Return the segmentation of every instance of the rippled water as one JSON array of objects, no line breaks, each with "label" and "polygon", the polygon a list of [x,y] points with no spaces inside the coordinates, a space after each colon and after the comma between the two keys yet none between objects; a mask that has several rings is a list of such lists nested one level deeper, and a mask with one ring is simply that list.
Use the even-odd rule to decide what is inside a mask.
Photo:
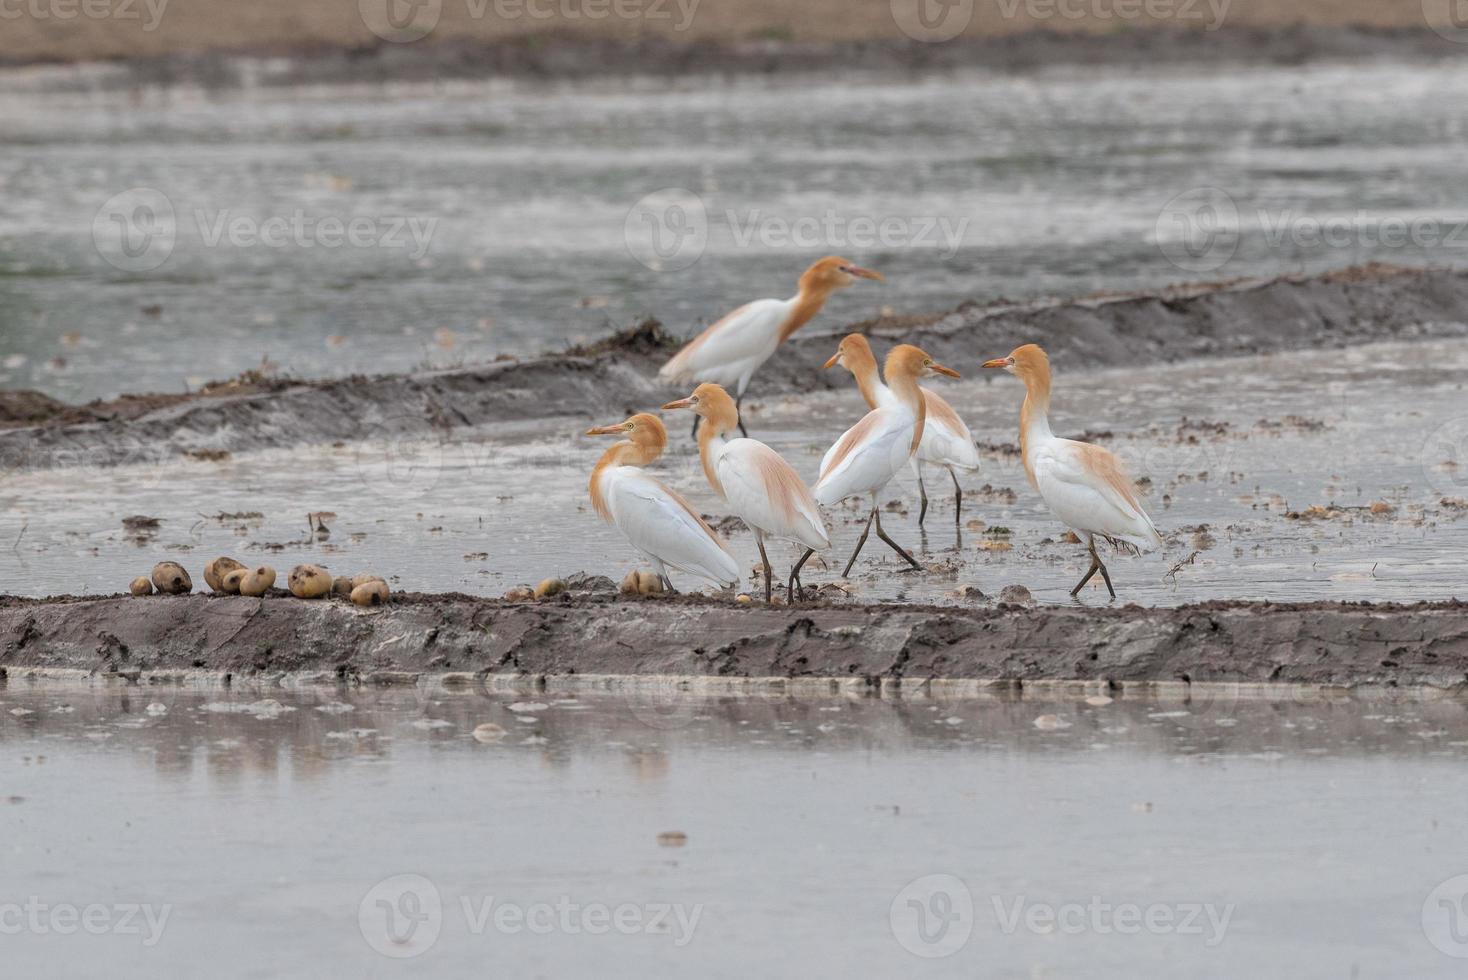
[{"label": "rippled water", "polygon": [[[1058,374],[1053,419],[1058,434],[1088,435],[1122,455],[1136,475],[1152,480],[1143,500],[1170,542],[1165,552],[1141,559],[1107,558],[1121,600],[1159,606],[1210,599],[1411,601],[1463,597],[1468,557],[1468,398],[1468,342],[1430,342],[1212,361],[1161,367]],[[0,474],[0,550],[10,547],[0,591],[25,595],[116,593],[162,558],[184,561],[201,589],[203,563],[221,553],[284,570],[301,561],[318,561],[339,575],[375,570],[401,590],[499,595],[515,584],[583,570],[619,579],[639,562],[622,535],[591,512],[585,482],[605,441],[581,436],[586,418],[562,418],[454,432],[452,438],[237,454],[228,460]],[[847,586],[853,598],[973,603],[953,593],[967,585],[993,597],[1007,584],[1026,585],[1041,602],[1064,602],[1086,567],[1083,548],[1056,540],[1063,531],[1028,486],[1017,456],[990,448],[978,475],[967,477],[963,526],[956,529],[948,477],[932,472],[927,537],[916,529],[917,488],[907,479],[891,486],[885,528],[930,567],[924,574],[898,574],[903,564],[873,538]],[[812,480],[821,454],[860,409],[853,389],[749,404],[748,426]],[[1009,376],[944,384],[942,391],[967,420],[981,445],[1015,443],[1021,386]],[[653,469],[714,520],[726,513],[708,488],[680,419],[671,450]],[[813,558],[803,577],[808,585],[836,580],[866,516],[853,505],[836,511],[830,567]],[[338,514],[328,539],[313,539],[305,515],[324,510]],[[745,569],[759,560],[750,534],[732,532],[730,544]],[[140,514],[161,519],[159,528],[138,537],[124,531],[123,518]],[[769,550],[775,566],[787,568],[794,551],[781,542]],[[1098,581],[1084,601],[1105,601]],[[680,589],[701,584],[674,573]]]},{"label": "rippled water", "polygon": [[[790,295],[798,271],[813,257],[835,251],[889,273],[886,285],[857,287],[838,297],[820,322],[837,325],[892,307],[902,313],[942,310],[966,299],[1075,294],[1193,279],[1318,269],[1371,259],[1452,264],[1468,245],[1461,185],[1468,130],[1468,65],[1373,65],[1135,70],[1091,66],[1025,75],[747,79],[692,82],[497,83],[245,90],[125,89],[103,74],[90,94],[58,90],[41,76],[9,74],[0,94],[5,143],[0,168],[0,382],[78,399],[130,390],[175,390],[269,362],[305,376],[410,368],[550,348],[646,313],[687,331],[754,297]],[[697,196],[656,200],[650,226],[634,207],[645,195],[672,186]],[[645,266],[656,230],[665,256]],[[1233,253],[1231,208],[1245,233]],[[1207,186],[1227,193],[1182,197]]]},{"label": "rippled water", "polygon": [[1463,701],[1399,691],[1350,699],[1292,687],[1182,702],[964,699],[891,701],[836,697],[448,693],[430,688],[385,691],[91,687],[12,681],[0,689],[0,810],[5,870],[0,912],[7,975],[18,976],[783,976],[836,975],[1010,977],[1460,976],[1468,935],[1465,781],[1468,717]]}]

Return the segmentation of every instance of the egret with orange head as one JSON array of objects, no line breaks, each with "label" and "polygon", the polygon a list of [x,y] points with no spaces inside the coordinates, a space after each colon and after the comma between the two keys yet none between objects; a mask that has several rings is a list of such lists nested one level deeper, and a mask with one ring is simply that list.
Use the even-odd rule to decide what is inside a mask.
[{"label": "egret with orange head", "polygon": [[932,374],[958,378],[960,374],[937,363],[921,349],[907,344],[895,346],[886,359],[885,376],[893,397],[891,403],[874,408],[840,438],[823,459],[821,475],[812,492],[818,502],[829,507],[844,498],[860,494],[870,496],[872,512],[842,576],[848,576],[875,521],[878,536],[915,569],[922,568],[915,559],[886,535],[881,526],[877,496],[909,462],[921,444],[926,417],[926,407],[918,379]]},{"label": "egret with orange head", "polygon": [[587,435],[622,435],[600,458],[591,475],[589,487],[593,507],[604,520],[615,523],[634,547],[652,562],[667,591],[674,591],[666,569],[672,568],[725,587],[738,581],[739,567],[722,540],[681,496],[642,470],[661,455],[667,444],[666,430],[661,420],[651,414],[637,414],[617,424],[588,429]]},{"label": "egret with orange head", "polygon": [[[860,280],[882,280],[881,274],[856,265],[843,258],[831,256],[817,261],[800,276],[798,294],[788,299],[761,299],[745,304],[721,318],[682,348],[658,373],[663,381],[675,384],[712,382],[734,391],[737,412],[754,372],[791,336],[818,314],[831,294]],[[743,435],[748,436],[741,417],[737,425]],[[700,418],[695,416],[694,432],[696,436]]]},{"label": "egret with orange head", "polygon": [[698,436],[701,461],[707,481],[754,533],[763,566],[766,603],[772,598],[772,570],[764,544],[766,536],[795,540],[809,549],[792,570],[787,588],[787,601],[792,601],[803,592],[798,573],[811,553],[831,546],[816,500],[794,469],[780,455],[763,443],[749,438],[726,438],[738,425],[739,418],[735,400],[719,384],[703,383],[687,397],[664,405],[664,410],[690,409],[704,421]]},{"label": "egret with orange head", "polygon": [[[947,469],[955,488],[955,524],[960,523],[963,497],[956,470],[978,471],[980,460],[971,432],[949,403],[932,390],[922,388],[926,416],[921,442],[911,462],[920,492],[919,527],[923,525],[929,503],[922,472],[923,463],[931,463]],[[836,354],[824,364],[827,369],[839,364],[851,372],[869,409],[893,403],[895,398],[891,390],[880,378],[876,359],[865,336],[854,333],[842,339]]]},{"label": "egret with orange head", "polygon": [[1140,549],[1163,546],[1161,536],[1139,501],[1135,485],[1118,457],[1103,448],[1083,442],[1059,438],[1052,433],[1048,419],[1051,391],[1051,372],[1047,355],[1038,345],[1025,344],[1007,356],[986,361],[983,368],[1004,370],[1018,377],[1027,387],[1020,417],[1020,443],[1024,466],[1029,480],[1055,516],[1085,539],[1092,565],[1071,593],[1074,598],[1099,570],[1113,600],[1116,595],[1106,567],[1097,553],[1095,539],[1098,535],[1115,543],[1124,542]]}]

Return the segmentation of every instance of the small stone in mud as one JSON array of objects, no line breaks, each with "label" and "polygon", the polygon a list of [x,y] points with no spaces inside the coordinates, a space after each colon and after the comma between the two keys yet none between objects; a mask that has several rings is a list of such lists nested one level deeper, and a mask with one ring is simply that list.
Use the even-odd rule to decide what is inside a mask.
[{"label": "small stone in mud", "polygon": [[1216,545],[1216,539],[1209,533],[1205,530],[1200,530],[1192,537],[1192,548],[1197,551],[1209,550]]},{"label": "small stone in mud", "polygon": [[558,578],[549,578],[536,585],[533,594],[535,599],[539,600],[560,595],[566,591],[566,583]]},{"label": "small stone in mud", "polygon": [[1114,699],[1105,695],[1093,695],[1085,698],[1085,703],[1092,706],[1098,707],[1110,705],[1114,702]]},{"label": "small stone in mud", "polygon": [[140,576],[131,582],[129,588],[131,595],[138,597],[153,595],[154,589],[151,581],[148,577]]},{"label": "small stone in mud", "polygon": [[685,832],[679,831],[665,831],[657,835],[657,842],[659,846],[668,847],[682,847],[686,845],[688,841],[688,836]]},{"label": "small stone in mud", "polygon": [[1071,723],[1054,714],[1045,714],[1035,718],[1033,723],[1034,727],[1043,731],[1051,731],[1060,730],[1071,727]]},{"label": "small stone in mud", "polygon": [[974,586],[968,585],[964,585],[945,594],[951,598],[973,602],[980,602],[985,601],[989,598],[983,591]]},{"label": "small stone in mud", "polygon": [[1012,550],[1012,545],[1009,541],[995,540],[986,540],[978,543],[978,549],[988,551],[1000,552]]},{"label": "small stone in mud", "polygon": [[223,580],[228,573],[235,570],[244,569],[244,565],[231,557],[221,556],[210,561],[205,565],[203,573],[206,583],[213,592],[218,593],[224,592]]},{"label": "small stone in mud", "polygon": [[274,569],[268,566],[258,566],[250,571],[241,579],[239,592],[242,596],[261,597],[274,585],[276,578],[276,573]]},{"label": "small stone in mud", "polygon": [[306,599],[314,599],[325,595],[331,590],[333,578],[321,567],[304,563],[293,568],[289,574],[288,581],[289,590],[296,597]]},{"label": "small stone in mud", "polygon": [[507,733],[503,727],[494,723],[483,723],[473,729],[472,735],[475,740],[484,743],[496,742],[504,738]]},{"label": "small stone in mud", "polygon": [[152,584],[163,594],[184,594],[192,591],[192,582],[186,570],[176,562],[160,562],[154,568],[151,575]]},{"label": "small stone in mud", "polygon": [[156,717],[167,714],[169,709],[168,706],[158,702],[152,702],[145,709],[145,714]]},{"label": "small stone in mud", "polygon": [[751,596],[744,594],[740,594],[736,596],[735,602],[741,604],[751,604],[752,600]]},{"label": "small stone in mud", "polygon": [[375,606],[387,601],[389,597],[389,589],[386,583],[380,580],[376,580],[359,585],[351,591],[350,598],[353,603],[360,606]]},{"label": "small stone in mud", "polygon": [[503,599],[512,602],[521,602],[533,600],[535,596],[533,588],[527,585],[523,585],[511,589],[503,595]]},{"label": "small stone in mud", "polygon": [[1072,531],[1068,530],[1061,535],[1059,539],[1060,542],[1068,544],[1080,544],[1081,542],[1078,536]]},{"label": "small stone in mud", "polygon": [[567,590],[578,593],[609,594],[617,591],[617,586],[609,577],[582,572],[578,572],[566,577],[565,582]]},{"label": "small stone in mud", "polygon": [[1010,585],[1004,587],[999,594],[999,601],[1005,603],[1033,606],[1036,602],[1031,593],[1027,588],[1021,585]]},{"label": "small stone in mud", "polygon": [[1375,515],[1383,515],[1393,513],[1396,508],[1389,504],[1383,501],[1377,501],[1370,504],[1370,512]]}]

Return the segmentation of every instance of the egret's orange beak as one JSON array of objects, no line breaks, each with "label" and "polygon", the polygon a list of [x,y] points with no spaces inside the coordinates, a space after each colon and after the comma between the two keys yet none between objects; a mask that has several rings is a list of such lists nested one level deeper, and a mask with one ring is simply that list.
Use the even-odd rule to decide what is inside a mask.
[{"label": "egret's orange beak", "polygon": [[961,375],[957,371],[942,365],[934,363],[928,368],[934,373],[956,379],[960,379]]},{"label": "egret's orange beak", "polygon": [[877,281],[884,281],[884,276],[880,273],[876,271],[855,266],[849,267],[849,274],[859,278]]},{"label": "egret's orange beak", "polygon": [[987,369],[1003,369],[1010,366],[1012,361],[1007,357],[1002,358],[990,359],[983,363],[982,368]]},{"label": "egret's orange beak", "polygon": [[835,366],[839,363],[841,357],[841,353],[838,349],[838,352],[826,361],[824,365],[824,369],[829,369]]},{"label": "egret's orange beak", "polygon": [[588,429],[585,434],[589,436],[596,435],[611,435],[620,434],[625,431],[621,423],[592,428]]},{"label": "egret's orange beak", "polygon": [[691,408],[693,404],[691,398],[683,398],[663,405],[662,410],[670,410]]}]

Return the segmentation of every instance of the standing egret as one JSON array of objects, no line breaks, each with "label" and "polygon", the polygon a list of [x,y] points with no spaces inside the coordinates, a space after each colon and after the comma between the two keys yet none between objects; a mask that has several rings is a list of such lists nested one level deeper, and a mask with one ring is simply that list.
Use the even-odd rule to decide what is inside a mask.
[{"label": "standing egret", "polygon": [[[955,487],[955,524],[960,524],[963,496],[956,470],[975,472],[980,466],[979,455],[970,430],[947,401],[931,390],[923,388],[926,417],[921,443],[910,464],[917,478],[921,498],[919,526],[923,525],[928,504],[922,469],[923,463],[931,463],[942,467],[948,471]],[[869,408],[892,403],[894,395],[879,377],[877,361],[865,336],[854,333],[842,339],[836,354],[824,364],[827,369],[839,364],[851,372]]]},{"label": "standing egret", "polygon": [[931,373],[958,379],[958,373],[937,363],[920,348],[904,344],[893,348],[885,363],[885,378],[893,396],[892,403],[872,409],[856,425],[847,430],[823,459],[821,475],[812,491],[817,501],[826,507],[852,495],[865,494],[871,499],[869,520],[842,575],[847,577],[875,521],[878,536],[915,569],[922,568],[914,558],[887,536],[881,526],[877,496],[909,462],[921,443],[927,410],[918,379]]},{"label": "standing egret", "polygon": [[[661,380],[675,385],[711,381],[735,392],[736,410],[742,407],[742,399],[753,374],[787,339],[817,315],[831,294],[862,279],[882,280],[881,273],[859,267],[840,257],[825,257],[812,265],[800,276],[798,293],[790,299],[760,299],[747,303],[724,316],[683,347],[659,372]],[[743,435],[748,436],[741,417],[738,426]],[[694,431],[695,437],[701,417],[695,416]]]},{"label": "standing egret", "polygon": [[1009,356],[985,361],[983,368],[1004,370],[1020,378],[1027,388],[1020,416],[1020,448],[1029,482],[1040,494],[1050,511],[1086,541],[1092,564],[1070,595],[1074,598],[1099,569],[1112,598],[1116,596],[1107,568],[1097,553],[1095,536],[1141,548],[1163,546],[1161,536],[1137,497],[1135,485],[1118,457],[1100,446],[1054,436],[1048,422],[1051,388],[1051,373],[1047,355],[1038,345],[1028,344],[1015,349]]},{"label": "standing egret", "polygon": [[668,591],[674,591],[666,570],[667,566],[725,587],[739,581],[739,567],[723,541],[682,497],[641,469],[656,460],[667,446],[667,433],[662,421],[650,414],[636,414],[620,423],[589,429],[587,435],[624,435],[601,456],[590,477],[589,488],[593,507],[604,520],[615,523],[637,550],[653,562],[658,576]]},{"label": "standing egret", "polygon": [[831,543],[817,503],[798,474],[780,455],[763,443],[749,438],[726,438],[739,424],[737,405],[721,385],[706,382],[698,386],[689,397],[663,405],[664,410],[690,409],[704,421],[698,437],[701,461],[707,481],[754,533],[763,566],[766,602],[770,602],[772,569],[763,543],[766,536],[795,540],[809,549],[791,573],[787,591],[787,602],[804,592],[799,579],[800,568],[813,551],[829,549]]}]

